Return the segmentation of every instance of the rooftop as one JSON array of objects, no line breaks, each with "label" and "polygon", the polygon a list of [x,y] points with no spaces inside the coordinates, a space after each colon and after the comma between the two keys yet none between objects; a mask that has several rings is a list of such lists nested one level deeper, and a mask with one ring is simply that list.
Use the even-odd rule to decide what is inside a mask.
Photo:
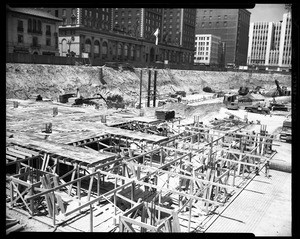
[{"label": "rooftop", "polygon": [[20,13],[28,15],[30,15],[43,18],[51,19],[57,21],[62,21],[62,19],[60,18],[58,18],[52,15],[51,14],[44,11],[39,10],[31,8],[14,8],[7,6],[6,10],[9,11]]}]

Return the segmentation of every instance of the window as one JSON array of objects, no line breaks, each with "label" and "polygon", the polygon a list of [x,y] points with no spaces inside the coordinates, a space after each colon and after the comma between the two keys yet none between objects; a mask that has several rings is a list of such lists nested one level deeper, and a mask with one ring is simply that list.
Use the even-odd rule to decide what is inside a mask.
[{"label": "window", "polygon": [[46,46],[51,46],[51,38],[46,38]]},{"label": "window", "polygon": [[224,15],[224,19],[227,19],[227,15]]},{"label": "window", "polygon": [[72,8],[72,14],[75,15],[76,13],[76,8]]},{"label": "window", "polygon": [[58,17],[58,10],[55,10],[55,17]]},{"label": "window", "polygon": [[37,37],[33,37],[32,40],[32,44],[33,46],[37,46],[38,44],[38,38]]},{"label": "window", "polygon": [[66,17],[66,9],[63,9],[62,12],[62,16],[65,17]]},{"label": "window", "polygon": [[33,31],[36,32],[36,20],[34,18],[33,23]]},{"label": "window", "polygon": [[23,43],[23,35],[18,35],[18,43]]},{"label": "window", "polygon": [[38,32],[41,32],[41,22],[42,21],[38,20]]},{"label": "window", "polygon": [[23,21],[19,20],[18,21],[17,29],[19,32],[23,32],[24,28],[23,30]]},{"label": "window", "polygon": [[227,26],[227,22],[225,20],[224,25],[225,26]]},{"label": "window", "polygon": [[51,36],[51,26],[50,25],[46,25],[46,34],[47,36]]}]

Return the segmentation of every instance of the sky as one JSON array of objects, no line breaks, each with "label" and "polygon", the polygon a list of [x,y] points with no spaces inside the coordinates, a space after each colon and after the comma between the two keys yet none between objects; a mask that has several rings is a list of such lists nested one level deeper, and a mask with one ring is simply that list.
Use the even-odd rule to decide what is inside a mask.
[{"label": "sky", "polygon": [[284,13],[288,11],[286,10],[285,9],[285,4],[256,4],[254,8],[252,9],[246,9],[249,10],[251,13],[250,22],[257,22],[261,21],[272,22],[278,22],[282,20],[283,16]]}]

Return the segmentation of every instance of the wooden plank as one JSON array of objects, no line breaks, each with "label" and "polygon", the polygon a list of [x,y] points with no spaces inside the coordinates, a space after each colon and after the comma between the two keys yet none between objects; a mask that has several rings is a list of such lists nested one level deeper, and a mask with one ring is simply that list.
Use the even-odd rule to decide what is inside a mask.
[{"label": "wooden plank", "polygon": [[123,220],[126,222],[137,225],[138,226],[145,228],[152,231],[157,231],[157,228],[148,224],[141,222],[138,221],[127,217],[123,217]]},{"label": "wooden plank", "polygon": [[28,157],[32,157],[33,155],[22,151],[18,150],[15,149],[10,147],[7,147],[5,148],[12,152],[23,155]]},{"label": "wooden plank", "polygon": [[6,159],[12,160],[15,161],[17,160],[17,158],[9,155],[6,155]]},{"label": "wooden plank", "polygon": [[8,150],[6,150],[6,154],[17,157],[18,158],[24,159],[27,157],[21,154],[16,153]]},{"label": "wooden plank", "polygon": [[[57,200],[59,207],[60,208],[62,213],[64,214],[65,212],[64,204],[61,197],[62,196],[56,195]],[[54,186],[57,187],[59,185],[58,182],[58,176],[54,176],[53,178],[54,182]]]},{"label": "wooden plank", "polygon": [[126,222],[123,218],[124,217],[120,216],[120,223],[122,223],[129,232],[136,232],[132,226],[131,227],[130,223]]},{"label": "wooden plank", "polygon": [[39,154],[38,152],[32,150],[26,149],[28,148],[23,148],[16,145],[14,145],[14,148],[20,151],[22,151],[29,154],[36,156],[40,155]]},{"label": "wooden plank", "polygon": [[174,211],[172,213],[172,219],[173,217],[172,224],[172,232],[181,232],[180,225],[177,213]]}]

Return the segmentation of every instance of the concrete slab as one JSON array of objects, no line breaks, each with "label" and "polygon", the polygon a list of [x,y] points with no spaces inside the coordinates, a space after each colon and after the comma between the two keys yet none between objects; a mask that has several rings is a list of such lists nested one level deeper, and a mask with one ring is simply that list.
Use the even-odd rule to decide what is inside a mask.
[{"label": "concrete slab", "polygon": [[270,170],[270,177],[265,177],[264,172],[260,172],[260,175],[254,178],[241,193],[211,225],[206,228],[205,232],[215,232],[219,233],[226,232],[238,232],[253,233],[257,236],[291,236],[291,174],[278,171]]}]

